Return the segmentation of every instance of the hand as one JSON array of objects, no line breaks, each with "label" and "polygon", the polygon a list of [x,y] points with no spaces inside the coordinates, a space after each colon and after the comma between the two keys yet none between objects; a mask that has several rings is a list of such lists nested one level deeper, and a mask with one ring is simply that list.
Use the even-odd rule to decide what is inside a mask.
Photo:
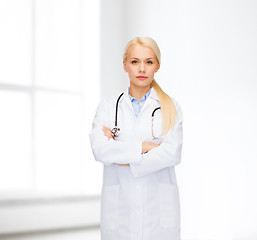
[{"label": "hand", "polygon": [[160,146],[160,145],[155,143],[149,142],[143,142],[142,145],[142,153],[145,153],[156,147]]},{"label": "hand", "polygon": [[112,138],[114,139],[114,135],[109,128],[103,125],[102,129],[104,133],[104,135],[108,137],[108,139],[109,141],[111,137]]},{"label": "hand", "polygon": [[[103,125],[102,129],[104,133],[104,135],[108,137],[108,141],[111,137],[112,138],[114,139],[114,135],[109,128]],[[121,166],[131,166],[128,164],[120,164],[114,163]]]}]

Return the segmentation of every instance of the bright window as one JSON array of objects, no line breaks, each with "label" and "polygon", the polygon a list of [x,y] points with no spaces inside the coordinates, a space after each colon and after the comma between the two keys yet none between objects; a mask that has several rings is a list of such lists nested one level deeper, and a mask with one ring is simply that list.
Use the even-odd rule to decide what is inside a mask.
[{"label": "bright window", "polygon": [[0,30],[1,34],[0,45],[0,150],[0,192],[12,192],[35,191],[59,194],[94,194],[94,188],[86,184],[95,176],[96,182],[101,183],[101,172],[96,173],[100,168],[93,169],[94,165],[88,137],[88,132],[91,127],[93,113],[99,100],[99,80],[100,76],[99,57],[99,1],[75,0],[2,0],[0,4]]}]

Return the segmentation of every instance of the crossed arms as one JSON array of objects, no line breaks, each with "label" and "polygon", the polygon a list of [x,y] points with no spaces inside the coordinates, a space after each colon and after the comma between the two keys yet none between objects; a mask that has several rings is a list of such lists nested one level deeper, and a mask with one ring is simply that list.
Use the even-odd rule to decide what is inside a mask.
[{"label": "crossed arms", "polygon": [[174,166],[180,163],[183,138],[183,130],[182,126],[183,118],[182,110],[176,102],[175,103],[177,110],[177,117],[174,128],[169,131],[165,136],[164,140],[160,145],[148,142],[142,142],[138,140],[122,141],[115,141],[113,137],[107,121],[108,117],[108,103],[106,99],[102,100],[97,109],[95,117],[93,122],[92,129],[89,135],[90,137],[92,150],[96,160],[106,165],[116,164],[122,166],[129,166],[134,177],[141,177],[152,173],[164,168]]}]

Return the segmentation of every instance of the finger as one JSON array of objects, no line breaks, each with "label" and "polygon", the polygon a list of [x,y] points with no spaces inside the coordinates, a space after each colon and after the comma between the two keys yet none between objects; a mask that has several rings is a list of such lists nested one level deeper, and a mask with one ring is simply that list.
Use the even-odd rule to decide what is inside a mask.
[{"label": "finger", "polygon": [[107,131],[104,129],[103,128],[104,134],[104,135],[108,137],[110,140],[110,134],[107,132],[109,131]]},{"label": "finger", "polygon": [[105,136],[107,136],[110,140],[110,138],[114,138],[114,135],[111,130],[107,127],[103,125],[102,129],[104,132]]},{"label": "finger", "polygon": [[108,128],[104,127],[102,128],[104,132],[108,133]]},{"label": "finger", "polygon": [[102,129],[105,133],[106,129],[105,126],[104,128],[103,126]]},{"label": "finger", "polygon": [[113,137],[114,135],[115,134],[111,132],[113,131],[109,131],[110,136]]},{"label": "finger", "polygon": [[112,137],[113,133],[112,132],[109,128],[104,128],[104,131],[109,135],[107,136]]},{"label": "finger", "polygon": [[110,129],[107,130],[107,131],[110,136],[113,137],[114,135]]},{"label": "finger", "polygon": [[110,139],[111,137],[110,133],[107,131],[105,131],[106,136]]},{"label": "finger", "polygon": [[108,127],[104,126],[101,128],[105,131],[109,130],[108,129]]},{"label": "finger", "polygon": [[107,135],[107,131],[103,128],[102,129],[105,135]]},{"label": "finger", "polygon": [[106,127],[108,126],[103,125],[103,128],[107,130],[110,130],[110,128]]},{"label": "finger", "polygon": [[112,134],[108,131],[106,131],[106,135],[107,134],[109,139],[112,138]]},{"label": "finger", "polygon": [[107,130],[109,134],[112,134],[112,132],[109,128],[105,129]]},{"label": "finger", "polygon": [[114,133],[111,133],[111,138],[115,139],[114,138]]}]

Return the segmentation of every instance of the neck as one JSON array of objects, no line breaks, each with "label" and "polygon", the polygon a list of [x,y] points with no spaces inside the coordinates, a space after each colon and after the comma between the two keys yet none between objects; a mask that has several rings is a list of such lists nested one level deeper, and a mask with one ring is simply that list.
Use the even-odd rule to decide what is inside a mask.
[{"label": "neck", "polygon": [[130,93],[130,95],[138,100],[138,102],[140,102],[143,96],[149,91],[150,87],[150,85],[145,87],[135,87],[132,85],[130,85],[129,95]]}]

